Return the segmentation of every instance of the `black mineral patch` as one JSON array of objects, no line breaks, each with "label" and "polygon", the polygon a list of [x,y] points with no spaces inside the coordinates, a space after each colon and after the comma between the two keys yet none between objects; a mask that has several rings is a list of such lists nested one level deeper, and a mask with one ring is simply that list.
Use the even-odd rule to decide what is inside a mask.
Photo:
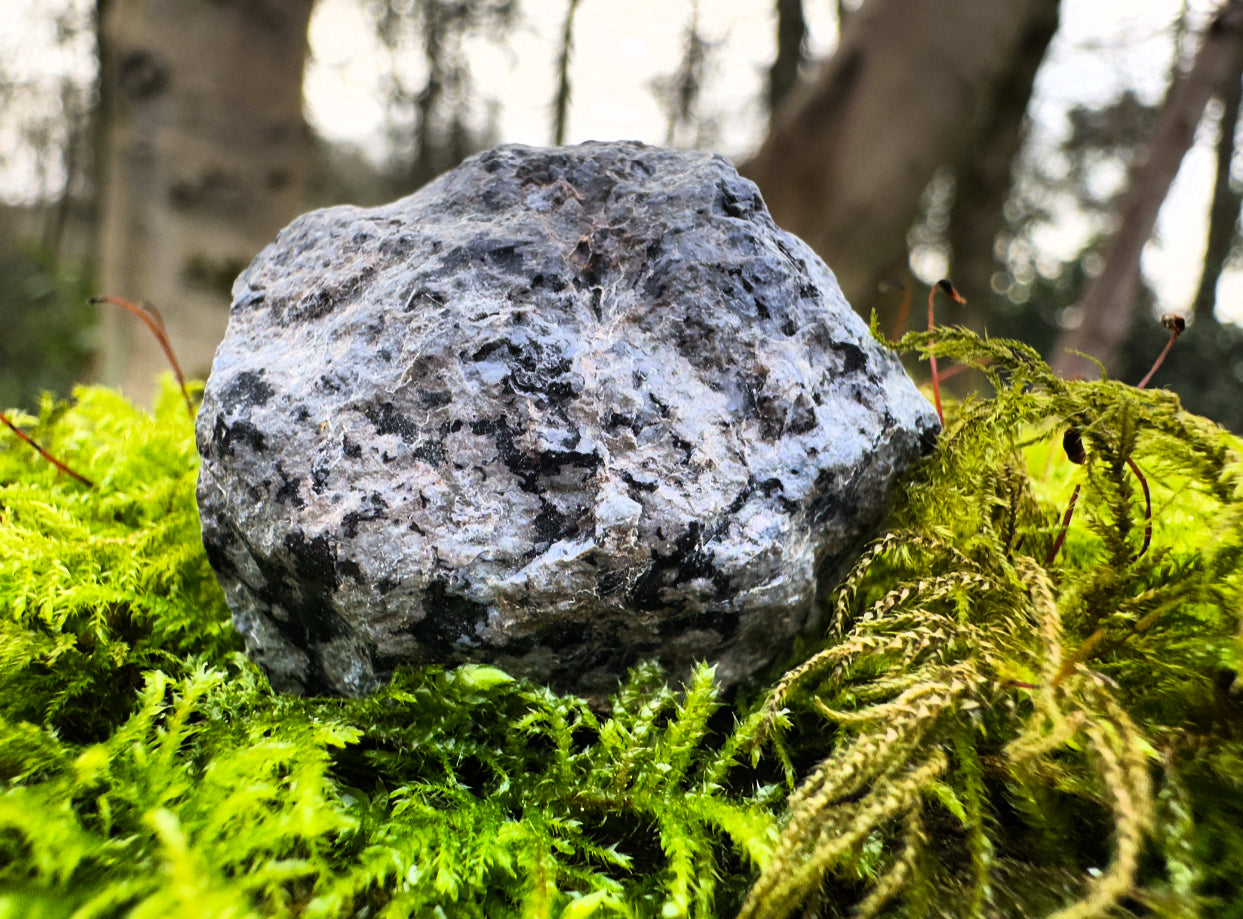
[{"label": "black mineral patch", "polygon": [[348,578],[359,583],[365,583],[365,576],[359,563],[351,559],[341,559],[337,565],[337,573],[339,578]]},{"label": "black mineral patch", "polygon": [[237,374],[221,393],[220,400],[225,412],[229,414],[236,414],[240,407],[256,408],[264,406],[274,394],[274,390],[264,379],[264,370],[244,371]]},{"label": "black mineral patch", "polygon": [[235,454],[234,445],[239,442],[247,446],[256,453],[264,451],[266,445],[265,436],[254,424],[244,421],[238,421],[231,425],[227,424],[223,415],[217,415],[211,440],[210,450],[213,457],[221,458],[227,455],[231,456]]},{"label": "black mineral patch", "polygon": [[523,255],[518,250],[518,244],[507,244],[503,245],[494,245],[487,250],[485,258],[488,262],[502,271],[513,274],[520,273],[523,267]]},{"label": "black mineral patch", "polygon": [[[250,554],[268,586],[257,591],[266,605],[279,605],[288,611],[289,617],[272,617],[270,621],[295,646],[307,649],[345,634],[347,626],[331,605],[332,594],[338,582],[338,570],[335,555],[326,537],[320,536],[307,540],[303,531],[295,530],[287,534],[283,542],[292,570],[282,561],[277,561],[251,549]],[[321,676],[304,681],[305,691],[333,691]],[[281,590],[292,579],[297,583],[293,590]]]},{"label": "black mineral patch", "polygon": [[811,526],[821,526],[832,520],[852,517],[860,513],[857,504],[849,496],[849,483],[844,488],[835,473],[826,469],[819,472],[813,487],[814,498],[807,505],[805,513]]},{"label": "black mineral patch", "polygon": [[429,409],[435,408],[450,404],[453,400],[452,392],[445,390],[425,390],[418,393],[418,400],[421,407]]},{"label": "black mineral patch", "polygon": [[843,373],[852,375],[867,367],[867,359],[862,349],[850,342],[837,342],[832,345],[834,350],[843,356]]},{"label": "black mineral patch", "polygon": [[609,415],[605,422],[605,430],[611,433],[616,431],[621,428],[626,428],[636,435],[643,429],[644,425],[640,420],[630,415],[619,413],[613,410]]},{"label": "black mineral patch", "polygon": [[322,462],[319,462],[312,466],[311,471],[311,480],[312,490],[317,494],[322,494],[326,490],[331,471],[330,467]]},{"label": "black mineral patch", "polygon": [[433,466],[439,466],[445,463],[447,458],[447,452],[443,441],[434,438],[430,438],[414,446],[412,453],[415,457]]},{"label": "black mineral patch", "polygon": [[330,540],[324,535],[319,535],[308,540],[302,530],[294,530],[286,534],[283,544],[293,562],[294,572],[299,578],[300,582],[313,588],[313,592],[328,595],[337,587],[336,570],[336,553]]},{"label": "black mineral patch", "polygon": [[755,186],[741,178],[720,179],[716,186],[716,195],[713,202],[713,212],[732,218],[748,218],[760,211],[764,207]]},{"label": "black mineral patch", "polygon": [[377,492],[373,492],[368,498],[364,506],[360,509],[348,512],[343,516],[341,525],[342,531],[346,538],[352,539],[358,535],[359,522],[388,519],[388,504]]},{"label": "black mineral patch", "polygon": [[689,581],[704,578],[714,579],[720,574],[714,565],[714,553],[703,550],[704,532],[701,522],[692,521],[687,531],[677,538],[671,551],[662,555],[654,552],[647,571],[636,581],[627,598],[627,603],[637,609],[651,611],[667,608],[671,602],[662,595],[665,589],[683,585]]},{"label": "black mineral patch", "polygon": [[553,543],[578,536],[579,526],[574,520],[559,512],[551,503],[543,502],[541,509],[532,522],[532,527],[537,545],[530,554],[533,558]]},{"label": "black mineral patch", "polygon": [[409,313],[429,308],[434,308],[442,305],[446,302],[443,294],[425,287],[420,287],[412,290],[406,297],[403,303],[403,312]]},{"label": "black mineral patch", "polygon": [[248,287],[235,299],[232,308],[233,311],[240,312],[263,304],[266,299],[267,294],[266,290]]},{"label": "black mineral patch", "polygon": [[506,347],[507,343],[504,339],[497,339],[488,342],[480,346],[471,354],[469,360],[473,362],[480,362],[485,360],[499,349]]},{"label": "black mineral patch", "polygon": [[285,470],[279,461],[276,465],[277,474],[281,477],[282,483],[273,496],[277,504],[291,503],[297,509],[305,508],[305,501],[299,493],[301,479],[297,477],[291,477]]},{"label": "black mineral patch", "polygon": [[815,429],[818,423],[813,406],[805,393],[799,393],[790,407],[786,432],[791,435],[797,436],[809,433]]},{"label": "black mineral patch", "polygon": [[655,481],[645,481],[637,479],[630,471],[624,471],[621,476],[623,480],[633,492],[645,492],[650,493],[656,491],[659,487],[659,483]]},{"label": "black mineral patch", "polygon": [[407,627],[406,631],[426,650],[429,660],[448,660],[453,648],[463,639],[473,639],[487,622],[487,607],[483,604],[450,592],[448,582],[442,579],[431,580],[422,593],[423,618]]},{"label": "black mineral patch", "polygon": [[336,299],[333,293],[327,290],[319,289],[305,295],[294,305],[290,308],[286,316],[286,322],[299,322],[320,319],[330,314],[337,306]]},{"label": "black mineral patch", "polygon": [[378,248],[378,254],[388,259],[397,260],[404,260],[418,245],[416,237],[411,234],[404,233],[397,236],[385,238]]},{"label": "black mineral patch", "polygon": [[394,405],[391,401],[385,401],[377,405],[370,405],[364,409],[364,415],[373,424],[378,435],[398,435],[406,444],[412,444],[418,439],[420,432],[418,425],[408,417],[398,412]]}]

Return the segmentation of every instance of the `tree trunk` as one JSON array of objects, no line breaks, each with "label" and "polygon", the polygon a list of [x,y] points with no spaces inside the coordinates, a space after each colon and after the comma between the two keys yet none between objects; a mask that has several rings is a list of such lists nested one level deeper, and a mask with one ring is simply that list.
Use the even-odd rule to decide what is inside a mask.
[{"label": "tree trunk", "polygon": [[870,0],[847,19],[839,47],[813,84],[791,97],[760,150],[741,170],[757,182],[777,223],[802,237],[828,261],[851,303],[864,312],[872,304],[883,269],[906,256],[906,233],[918,212],[921,194],[939,167],[959,164],[967,156],[980,156],[986,151],[969,148],[989,119],[1033,21],[1047,19],[1058,0]]},{"label": "tree trunk", "polygon": [[[100,14],[102,141],[100,161],[103,176],[99,264],[100,292],[153,303],[163,316],[188,375],[205,376],[227,322],[232,279],[300,208],[310,169],[310,139],[302,114],[302,78],[312,0],[102,0]],[[132,317],[113,311],[103,313],[98,378],[142,402],[150,398],[155,375],[164,368],[163,357]]]},{"label": "tree trunk", "polygon": [[1215,153],[1216,159],[1214,188],[1210,211],[1205,257],[1197,290],[1191,309],[1196,322],[1208,324],[1215,322],[1216,290],[1220,276],[1226,265],[1235,238],[1243,200],[1243,195],[1232,187],[1231,176],[1240,109],[1243,104],[1243,54],[1236,59],[1236,72],[1228,78],[1218,97],[1223,107]]},{"label": "tree trunk", "polygon": [[1028,22],[1028,27],[1017,47],[1010,73],[1001,81],[991,116],[983,126],[973,153],[964,157],[955,177],[954,201],[949,218],[950,277],[972,306],[955,320],[978,330],[985,329],[985,300],[995,296],[991,289],[992,277],[1000,265],[993,247],[1006,225],[1004,209],[1011,188],[1013,167],[1022,147],[1027,110],[1038,69],[1059,24],[1059,10],[1055,5],[1041,8]]},{"label": "tree trunk", "polygon": [[1080,302],[1082,323],[1059,336],[1052,358],[1053,369],[1067,378],[1095,377],[1096,365],[1082,354],[1092,355],[1110,369],[1116,367],[1133,319],[1134,296],[1139,278],[1141,253],[1153,230],[1158,212],[1190,146],[1208,100],[1222,89],[1225,80],[1237,72],[1239,54],[1243,56],[1243,0],[1228,0],[1210,23],[1191,69],[1173,81],[1161,110],[1144,158],[1133,168],[1131,185],[1118,216],[1118,230],[1109,244],[1102,271],[1092,282]]},{"label": "tree trunk", "polygon": [[804,50],[808,31],[801,0],[776,0],[777,24],[777,52],[769,73],[767,93],[767,102],[770,119],[779,111],[781,104],[798,83],[800,70],[805,60]]}]

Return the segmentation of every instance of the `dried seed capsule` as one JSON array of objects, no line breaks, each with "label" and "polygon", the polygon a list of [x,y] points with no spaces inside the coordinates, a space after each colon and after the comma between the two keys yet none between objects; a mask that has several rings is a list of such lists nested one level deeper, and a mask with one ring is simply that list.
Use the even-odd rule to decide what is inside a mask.
[{"label": "dried seed capsule", "polygon": [[1183,316],[1173,313],[1166,313],[1161,316],[1160,321],[1162,326],[1173,333],[1176,337],[1186,330],[1186,322]]},{"label": "dried seed capsule", "polygon": [[1074,427],[1066,429],[1063,439],[1063,448],[1071,462],[1080,465],[1086,462],[1086,453],[1079,430]]}]

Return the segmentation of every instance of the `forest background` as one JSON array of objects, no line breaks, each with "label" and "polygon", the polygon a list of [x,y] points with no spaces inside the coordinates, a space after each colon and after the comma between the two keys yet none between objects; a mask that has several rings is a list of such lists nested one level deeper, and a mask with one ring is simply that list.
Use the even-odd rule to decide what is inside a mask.
[{"label": "forest background", "polygon": [[4,0],[0,25],[0,404],[27,406],[88,376],[147,399],[162,360],[126,316],[96,313],[85,298],[103,293],[150,301],[160,309],[191,375],[204,377],[227,320],[231,280],[283,224],[309,207],[340,202],[372,204],[406,194],[479,149],[503,142],[555,143],[623,137],[727,153],[758,183],[777,223],[805,238],[828,261],[856,309],[896,331],[904,286],[917,304],[935,280],[949,274],[970,304],[942,320],[1028,341],[1066,376],[1096,377],[1098,359],[1112,376],[1134,383],[1168,337],[1156,318],[1170,310],[1186,315],[1192,328],[1157,382],[1178,392],[1188,408],[1243,431],[1243,239],[1239,233],[1243,175],[1238,122],[1243,90],[1243,0],[1156,0],[1124,5],[1081,0],[675,0],[663,3],[547,0]]}]

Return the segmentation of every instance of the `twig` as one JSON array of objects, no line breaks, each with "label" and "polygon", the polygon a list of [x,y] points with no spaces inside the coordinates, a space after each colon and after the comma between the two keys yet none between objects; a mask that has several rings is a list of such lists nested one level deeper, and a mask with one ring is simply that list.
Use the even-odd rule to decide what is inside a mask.
[{"label": "twig", "polygon": [[0,410],[0,421],[10,428],[18,437],[32,447],[47,461],[63,472],[69,475],[88,487],[93,487],[94,483],[86,477],[80,474],[55,457],[32,439],[23,431],[4,413]]},{"label": "twig", "polygon": [[911,291],[909,283],[894,281],[885,281],[879,286],[880,292],[885,293],[891,290],[901,290],[902,297],[898,312],[893,324],[891,338],[895,340],[900,338],[909,318],[911,303]]},{"label": "twig", "polygon": [[161,347],[180,387],[190,416],[194,419],[195,411],[185,383],[185,379],[168,338],[163,321],[154,308],[148,309],[123,298],[112,296],[90,297],[89,303],[94,304],[108,303],[121,307],[138,317],[154,335]]}]

